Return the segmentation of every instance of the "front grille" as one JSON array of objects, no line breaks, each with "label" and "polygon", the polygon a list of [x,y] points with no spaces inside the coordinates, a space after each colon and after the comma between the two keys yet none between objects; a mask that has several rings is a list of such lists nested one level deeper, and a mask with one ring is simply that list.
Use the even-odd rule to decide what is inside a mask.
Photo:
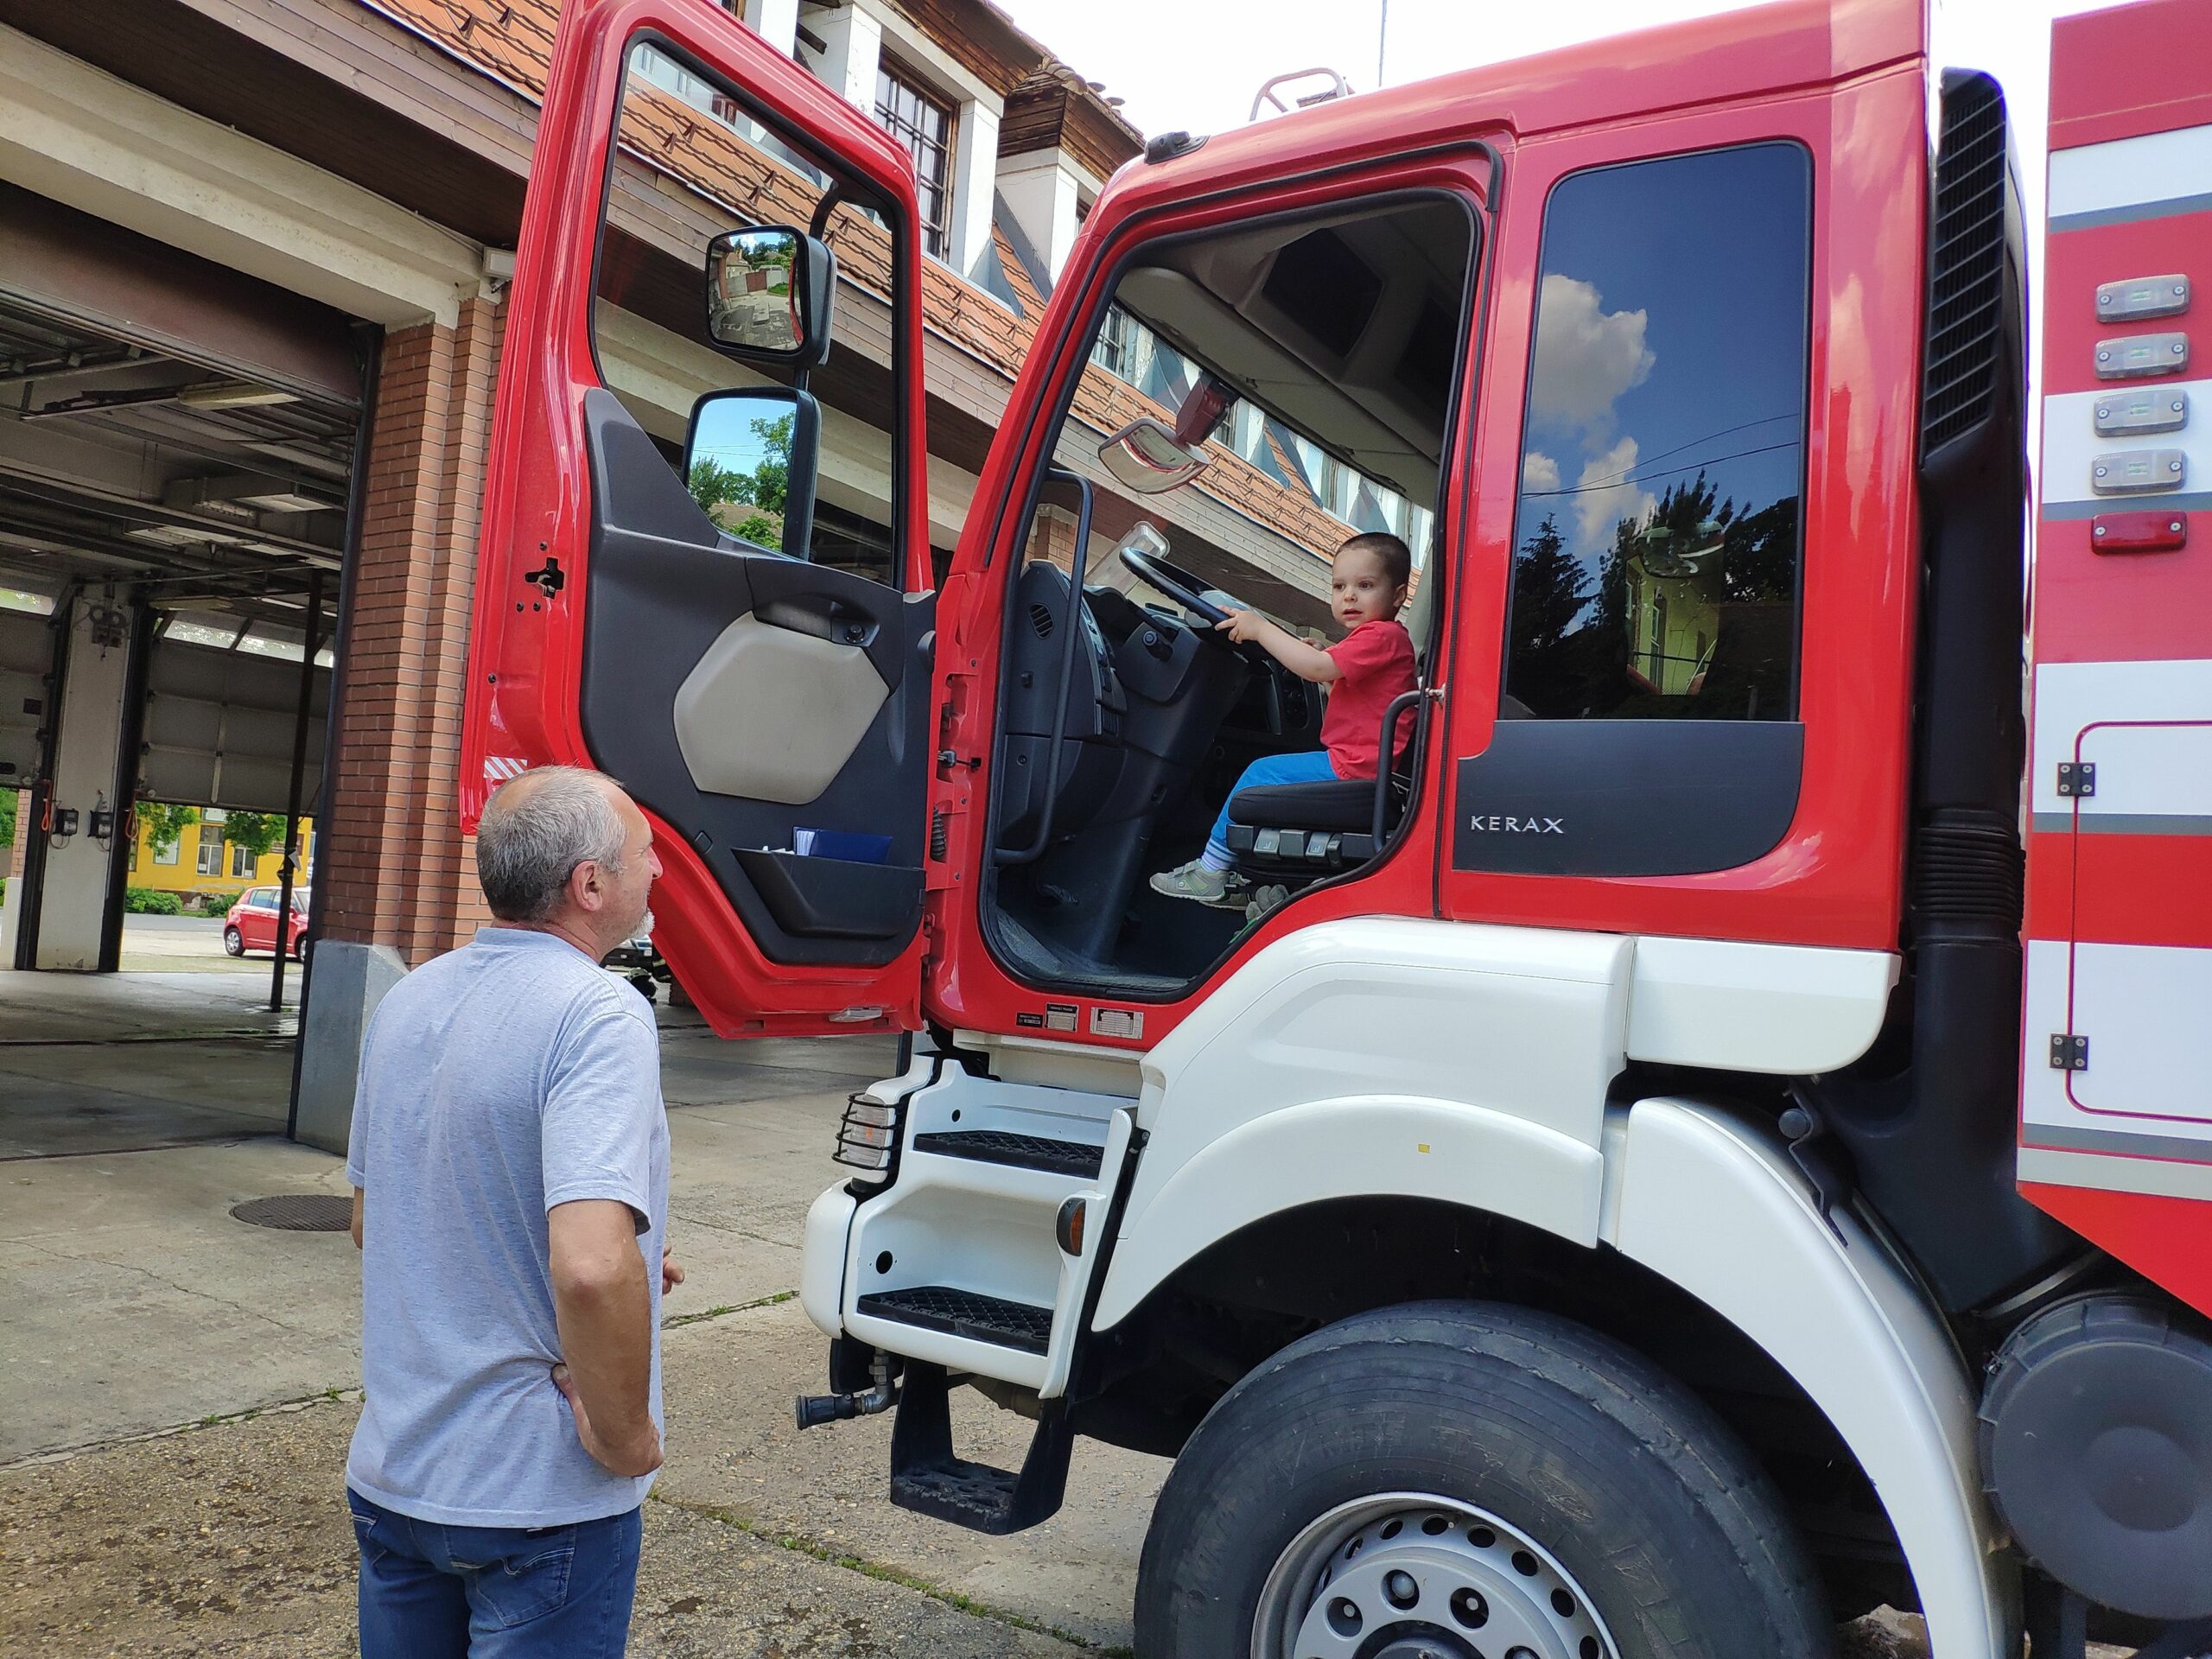
[{"label": "front grille", "polygon": [[2003,352],[2003,303],[2006,282],[2007,133],[2004,98],[1993,79],[1974,74],[1947,86],[1942,95],[1941,131],[1936,169],[1927,365],[1923,379],[1923,454],[1929,454],[1979,424],[1992,410]]}]

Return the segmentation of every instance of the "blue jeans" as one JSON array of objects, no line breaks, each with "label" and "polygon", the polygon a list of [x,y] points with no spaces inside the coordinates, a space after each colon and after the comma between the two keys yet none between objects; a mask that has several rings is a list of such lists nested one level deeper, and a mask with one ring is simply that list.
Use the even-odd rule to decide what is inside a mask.
[{"label": "blue jeans", "polygon": [[[1289,753],[1264,756],[1247,766],[1230,793],[1230,799],[1246,788],[1265,785],[1332,780],[1337,777],[1325,751]],[[1227,869],[1233,861],[1226,839],[1230,823],[1229,805],[1226,800],[1212,827],[1204,855],[1204,862],[1210,868]]]},{"label": "blue jeans", "polygon": [[540,1655],[569,1659],[620,1659],[626,1647],[639,1557],[641,1510],[575,1525],[525,1529],[453,1527],[412,1519],[372,1503],[349,1489],[346,1495],[360,1551],[358,1601],[359,1637],[362,1659],[520,1659]]}]

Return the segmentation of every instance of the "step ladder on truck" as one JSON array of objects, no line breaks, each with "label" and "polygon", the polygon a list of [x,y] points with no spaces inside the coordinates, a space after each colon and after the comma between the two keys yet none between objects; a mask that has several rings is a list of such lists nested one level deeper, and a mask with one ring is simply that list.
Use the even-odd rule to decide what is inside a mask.
[{"label": "step ladder on truck", "polygon": [[[476,597],[462,786],[466,813],[524,766],[588,764],[622,780],[657,825],[656,945],[723,1036],[906,1032],[901,1071],[854,1096],[805,1235],[802,1301],[830,1340],[829,1392],[798,1403],[803,1425],[893,1409],[891,1501],[993,1534],[1058,1510],[1077,1436],[1173,1456],[1137,1582],[1136,1642],[1146,1656],[1775,1656],[1829,1652],[1834,1621],[1886,1601],[1923,1612],[1937,1659],[2081,1655],[2092,1629],[2171,1656],[2212,1649],[2212,569],[2207,393],[2190,358],[2212,268],[2212,2],[2152,0],[2056,26],[2047,223],[2023,224],[2002,88],[1931,60],[1920,0],[1794,0],[1363,96],[1318,99],[1233,133],[1158,137],[1099,194],[1040,318],[947,564],[932,569],[925,380],[959,351],[922,323],[926,221],[906,149],[722,10],[696,0],[573,0],[562,16],[508,314]],[[1318,746],[1319,694],[1211,626],[1247,602],[1323,640],[1335,540],[1386,525],[1411,545],[1414,686],[1389,706],[1373,776],[1237,792],[1226,834],[1249,906],[1161,899],[1144,876],[1190,856],[1245,758]],[[652,372],[703,374],[677,473],[609,302],[690,337]],[[705,248],[707,302],[622,282],[647,264],[617,211],[641,200]],[[949,1400],[967,1386],[1036,1424],[1017,1470],[962,1459]],[[753,445],[784,470],[779,513],[735,521],[696,464]],[[2027,340],[2042,328],[2040,500],[2026,501]],[[875,567],[852,552],[855,478],[890,502]],[[2029,235],[2047,249],[2034,312],[2022,280]]]}]

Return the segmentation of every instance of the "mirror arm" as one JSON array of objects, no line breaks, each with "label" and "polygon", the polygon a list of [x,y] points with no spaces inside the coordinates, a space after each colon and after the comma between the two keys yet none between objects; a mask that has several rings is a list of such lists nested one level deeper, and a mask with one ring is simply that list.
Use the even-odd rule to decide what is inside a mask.
[{"label": "mirror arm", "polygon": [[810,223],[808,234],[814,238],[826,242],[824,232],[830,216],[843,200],[842,184],[832,181],[818,201]]},{"label": "mirror arm", "polygon": [[1050,480],[1072,483],[1079,492],[1079,507],[1071,565],[1069,598],[1061,622],[1063,641],[1060,666],[1039,828],[1032,844],[1016,852],[995,851],[995,861],[1002,867],[1030,863],[1044,855],[1052,842],[1076,645],[1083,631],[1078,625],[1094,500],[1090,481],[1066,469],[1054,467],[1046,473]]}]

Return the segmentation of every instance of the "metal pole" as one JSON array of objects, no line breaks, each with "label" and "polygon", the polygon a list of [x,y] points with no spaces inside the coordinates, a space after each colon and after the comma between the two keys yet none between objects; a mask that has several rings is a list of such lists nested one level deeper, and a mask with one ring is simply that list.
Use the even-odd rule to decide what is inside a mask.
[{"label": "metal pole", "polygon": [[1384,72],[1387,47],[1387,29],[1389,0],[1380,0],[1380,14],[1378,29],[1376,89],[1381,90],[1384,84]]},{"label": "metal pole", "polygon": [[280,1013],[292,918],[290,906],[298,849],[298,825],[316,657],[319,649],[322,572],[318,568],[311,574],[308,597],[306,634],[294,736],[275,950],[269,1009]]}]

